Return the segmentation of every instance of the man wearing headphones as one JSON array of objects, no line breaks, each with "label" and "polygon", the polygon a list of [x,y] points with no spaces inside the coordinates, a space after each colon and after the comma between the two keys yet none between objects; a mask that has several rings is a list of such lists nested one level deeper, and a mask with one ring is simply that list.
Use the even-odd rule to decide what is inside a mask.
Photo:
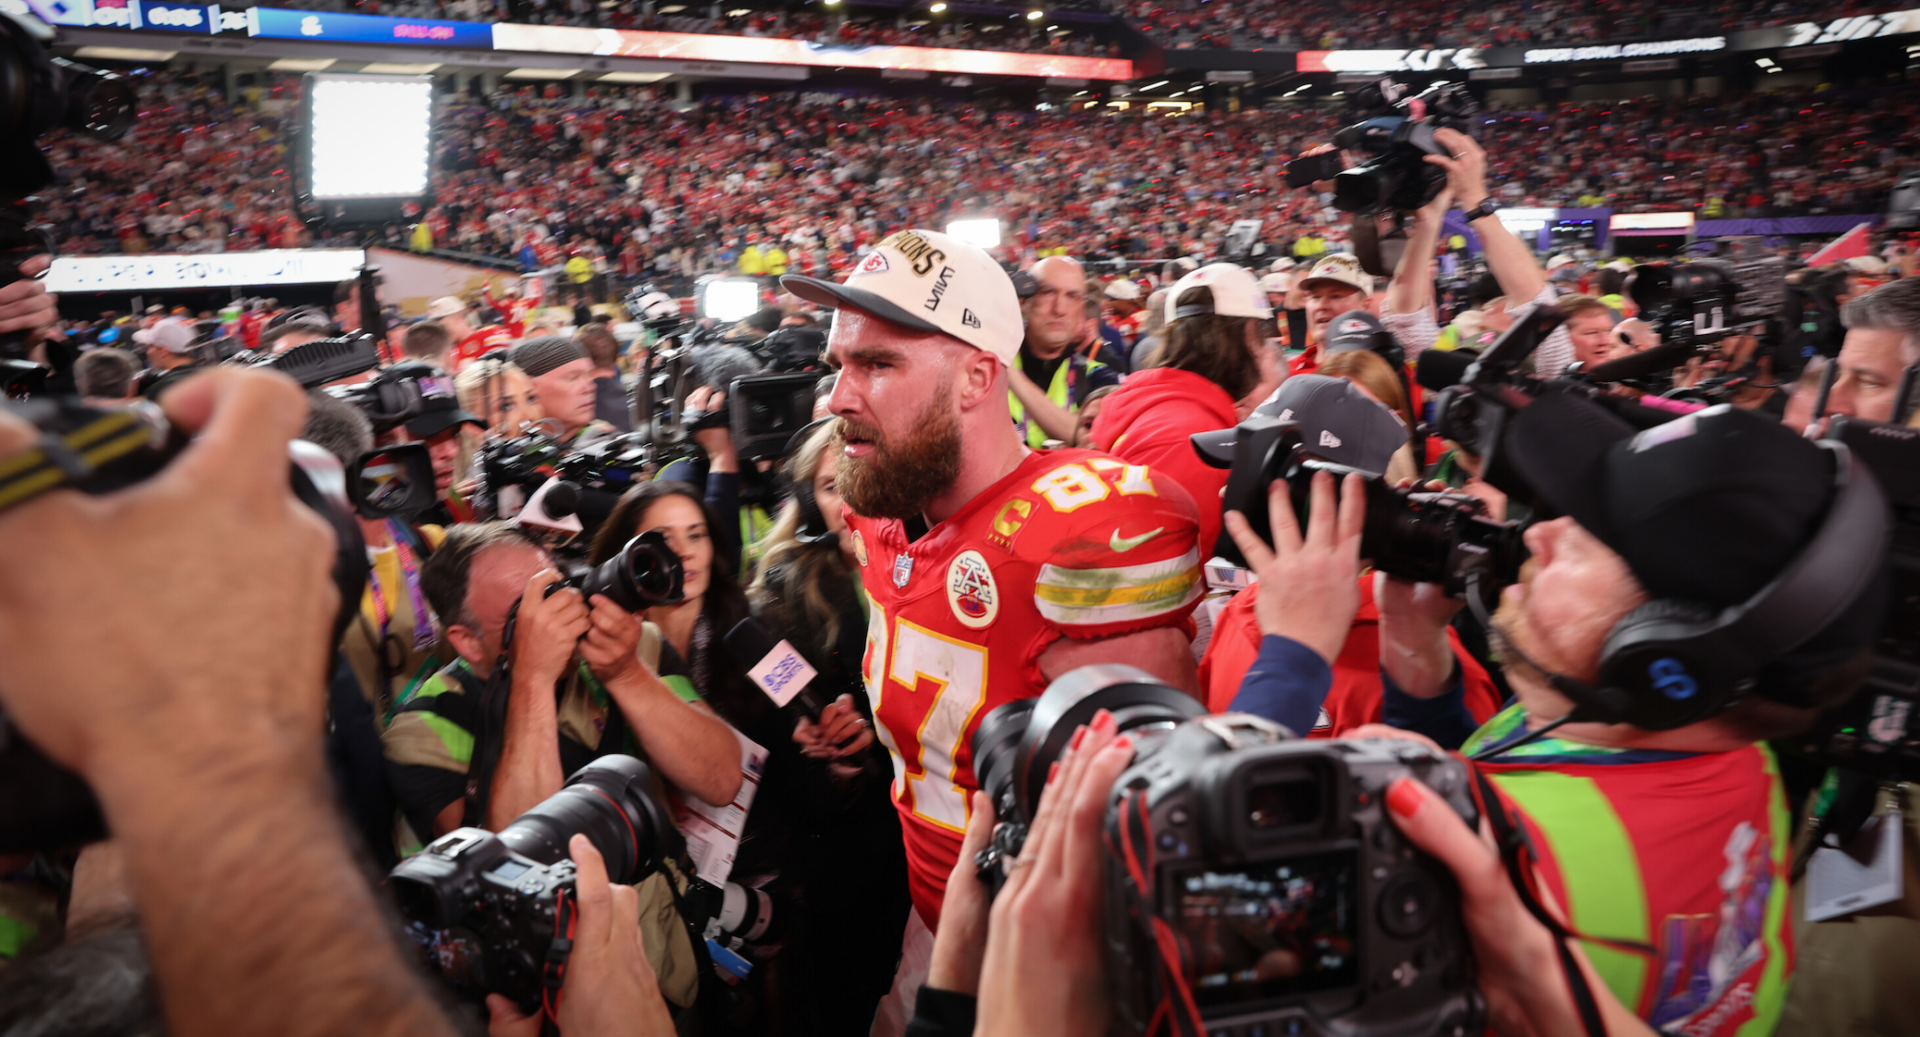
[{"label": "man wearing headphones", "polygon": [[[1721,405],[1639,433],[1589,401],[1552,393],[1519,410],[1505,444],[1513,466],[1557,518],[1533,523],[1524,536],[1532,556],[1518,584],[1505,588],[1490,626],[1516,701],[1476,730],[1465,708],[1445,625],[1462,604],[1433,586],[1377,577],[1386,722],[1462,748],[1477,761],[1496,836],[1508,825],[1525,833],[1507,864],[1521,884],[1557,906],[1601,977],[1622,1002],[1659,1030],[1695,1036],[1773,1031],[1794,965],[1787,915],[1790,825],[1774,759],[1761,742],[1799,731],[1858,686],[1879,626],[1890,521],[1884,498],[1867,470],[1836,444],[1815,444],[1760,416]],[[1279,516],[1273,559],[1237,514],[1228,518],[1237,540],[1258,549],[1261,584],[1293,587],[1293,600],[1315,595],[1315,573],[1351,574],[1359,563],[1360,517],[1342,512],[1339,532],[1317,503],[1305,541]],[[1336,650],[1347,619],[1323,601],[1261,616],[1274,656]]]}]

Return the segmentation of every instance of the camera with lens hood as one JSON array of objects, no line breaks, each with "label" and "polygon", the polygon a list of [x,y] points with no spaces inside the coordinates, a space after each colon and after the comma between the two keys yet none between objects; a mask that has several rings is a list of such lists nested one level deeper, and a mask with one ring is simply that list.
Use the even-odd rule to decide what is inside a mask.
[{"label": "camera with lens hood", "polygon": [[[1426,492],[1389,486],[1381,476],[1316,458],[1295,423],[1256,413],[1233,430],[1231,440],[1222,440],[1217,432],[1193,435],[1195,448],[1209,465],[1231,469],[1223,497],[1223,509],[1241,511],[1257,535],[1270,544],[1269,487],[1277,480],[1285,479],[1296,516],[1304,529],[1309,511],[1312,479],[1317,471],[1331,474],[1338,494],[1348,473],[1365,477],[1366,511],[1360,551],[1379,570],[1406,580],[1441,584],[1451,596],[1461,594],[1474,579],[1491,589],[1515,582],[1527,555],[1518,527],[1488,518],[1482,501],[1466,494]],[[1248,564],[1230,535],[1223,532],[1214,552],[1242,567]]]},{"label": "camera with lens hood", "polygon": [[1437,197],[1448,176],[1443,168],[1423,160],[1429,155],[1444,156],[1449,152],[1434,139],[1435,130],[1443,127],[1470,133],[1470,118],[1481,110],[1479,104],[1463,85],[1441,82],[1412,97],[1411,88],[1387,76],[1356,91],[1352,107],[1368,117],[1337,132],[1333,143],[1337,149],[1369,155],[1359,166],[1341,170],[1340,151],[1304,156],[1287,164],[1286,184],[1297,189],[1328,178],[1334,183],[1334,207],[1361,216],[1417,210]]},{"label": "camera with lens hood", "polygon": [[1107,709],[1137,745],[1135,761],[1114,783],[1105,813],[1105,951],[1120,1031],[1147,1032],[1165,1012],[1198,1012],[1191,1029],[1206,1033],[1467,1035],[1480,1032],[1486,1021],[1453,878],[1444,866],[1411,846],[1392,824],[1383,806],[1388,785],[1402,777],[1421,779],[1473,826],[1478,822],[1465,763],[1408,740],[1298,741],[1284,727],[1244,714],[1208,715],[1186,694],[1131,666],[1097,664],[1065,673],[1041,697],[1002,705],[984,718],[973,741],[973,760],[999,820],[992,842],[975,860],[984,881],[997,894],[1039,804],[1046,776],[1080,725]]},{"label": "camera with lens hood", "polygon": [[544,993],[556,990],[573,934],[575,870],[567,845],[574,834],[585,834],[604,858],[610,883],[637,884],[683,851],[684,844],[673,824],[656,777],[646,764],[632,757],[615,755],[595,760],[572,775],[564,788],[496,833],[464,827],[444,835],[393,869],[387,880],[409,936],[418,944],[423,960],[465,999],[479,1003],[489,993],[503,994],[529,1014],[541,1007]]},{"label": "camera with lens hood", "polygon": [[684,571],[678,556],[667,543],[664,535],[655,529],[635,535],[617,554],[596,566],[584,569],[566,579],[550,585],[546,591],[547,597],[563,587],[577,588],[585,599],[602,594],[627,611],[636,612],[659,605],[674,604],[683,600]]}]

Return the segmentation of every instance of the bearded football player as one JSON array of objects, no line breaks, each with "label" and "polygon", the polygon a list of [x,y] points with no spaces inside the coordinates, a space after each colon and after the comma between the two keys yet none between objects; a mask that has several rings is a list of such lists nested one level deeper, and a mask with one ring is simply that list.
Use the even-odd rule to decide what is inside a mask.
[{"label": "bearded football player", "polygon": [[903,822],[914,908],[928,927],[936,924],[948,875],[958,854],[977,783],[969,753],[974,730],[984,715],[1005,702],[1039,695],[1061,673],[1095,662],[1134,664],[1188,691],[1197,691],[1190,614],[1202,591],[1195,505],[1184,489],[1144,468],[1089,450],[1030,451],[1022,441],[1008,407],[1007,377],[1022,338],[1022,318],[1012,281],[985,251],[940,233],[908,229],[884,239],[841,284],[788,275],[781,285],[803,299],[837,310],[826,355],[839,374],[828,408],[838,419],[837,483],[871,609],[864,673],[879,732],[896,762],[893,797]]}]

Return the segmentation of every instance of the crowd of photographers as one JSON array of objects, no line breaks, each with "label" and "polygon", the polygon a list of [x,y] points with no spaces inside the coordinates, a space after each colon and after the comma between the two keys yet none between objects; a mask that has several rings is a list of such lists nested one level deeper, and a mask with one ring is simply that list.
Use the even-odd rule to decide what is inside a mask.
[{"label": "crowd of photographers", "polygon": [[[1233,220],[1260,218],[1273,255],[1343,247],[1348,230],[1328,197],[1286,190],[1278,171],[1287,159],[1326,139],[1337,124],[1330,112],[1246,113],[1184,117],[950,109],[896,101],[814,101],[786,96],[706,103],[683,112],[647,98],[645,90],[595,87],[585,99],[545,95],[533,86],[443,110],[434,204],[413,228],[392,228],[395,248],[413,243],[518,261],[524,269],[555,270],[574,259],[602,278],[684,278],[712,272],[844,274],[866,247],[900,226],[944,226],[952,213],[989,198],[1005,220],[1009,254],[1027,258],[1055,253],[1139,261],[1214,254]],[[1831,91],[1747,95],[1706,104],[1646,100],[1485,115],[1475,135],[1490,141],[1499,198],[1508,205],[1605,206],[1621,211],[1691,209],[1704,218],[1878,212],[1914,148],[1915,103],[1909,95],[1838,95]],[[191,73],[161,72],[135,79],[146,111],[127,140],[114,145],[74,138],[55,141],[49,156],[69,177],[41,211],[66,252],[230,251],[317,243],[290,209],[284,123],[298,80],[276,76],[232,99]],[[778,249],[783,266],[752,261]]]},{"label": "crowd of photographers", "polygon": [[[1536,256],[1499,221],[1499,144],[1443,127],[1410,163],[1431,176],[1393,271],[1343,250],[1237,264],[1172,259],[1135,277],[1099,276],[1068,253],[1013,266],[942,233],[868,223],[844,239],[845,261],[762,271],[762,309],[735,327],[685,315],[671,295],[635,292],[620,312],[538,304],[515,289],[434,300],[425,321],[387,328],[372,272],[339,287],[334,310],[250,311],[219,328],[158,312],[63,339],[54,300],[30,280],[0,286],[0,333],[26,332],[35,363],[9,362],[11,390],[151,406],[105,413],[41,400],[0,412],[0,541],[34,548],[0,552],[0,698],[19,733],[0,752],[45,795],[11,795],[0,828],[21,852],[84,778],[66,849],[12,856],[0,1017],[39,1032],[307,1032],[653,1034],[1472,1032],[1626,1034],[1901,1032],[1912,988],[1877,976],[1917,938],[1899,882],[1872,905],[1821,878],[1866,840],[1903,845],[1906,787],[1789,761],[1860,744],[1820,725],[1856,698],[1883,645],[1895,521],[1913,509],[1906,423],[1920,358],[1920,284],[1905,253],[1801,270],[1764,250],[1641,270]],[[1485,273],[1447,290],[1440,221],[1458,209],[1483,244]],[[1893,916],[1806,922],[1808,906],[1846,898]],[[547,214],[617,227],[628,215],[588,199]],[[833,135],[828,110],[791,107],[792,132]],[[924,136],[934,115],[884,114],[884,133]]]}]

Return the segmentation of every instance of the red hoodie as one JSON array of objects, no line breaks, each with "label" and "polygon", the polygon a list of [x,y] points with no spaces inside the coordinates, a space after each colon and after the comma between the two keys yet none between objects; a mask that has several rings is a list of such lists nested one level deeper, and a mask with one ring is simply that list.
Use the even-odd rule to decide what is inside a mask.
[{"label": "red hoodie", "polygon": [[1092,446],[1130,463],[1148,466],[1155,475],[1173,479],[1191,495],[1200,511],[1199,544],[1203,557],[1210,557],[1222,526],[1221,496],[1229,471],[1210,467],[1202,461],[1187,438],[1193,433],[1233,427],[1238,423],[1234,402],[1222,388],[1199,374],[1170,368],[1154,368],[1129,375],[1119,390],[1106,397],[1091,431]]},{"label": "red hoodie", "polygon": [[[1362,724],[1382,722],[1382,684],[1379,665],[1379,610],[1373,596],[1374,578],[1370,570],[1359,578],[1361,604],[1342,649],[1332,666],[1333,683],[1323,704],[1323,726],[1318,726],[1305,737],[1339,737]],[[1258,654],[1261,635],[1256,618],[1259,584],[1235,595],[1214,621],[1211,639],[1198,669],[1205,703],[1215,713],[1229,710],[1243,679]],[[1501,709],[1501,693],[1484,668],[1464,647],[1451,627],[1447,631],[1464,686],[1464,703],[1476,722],[1484,723]]]}]

